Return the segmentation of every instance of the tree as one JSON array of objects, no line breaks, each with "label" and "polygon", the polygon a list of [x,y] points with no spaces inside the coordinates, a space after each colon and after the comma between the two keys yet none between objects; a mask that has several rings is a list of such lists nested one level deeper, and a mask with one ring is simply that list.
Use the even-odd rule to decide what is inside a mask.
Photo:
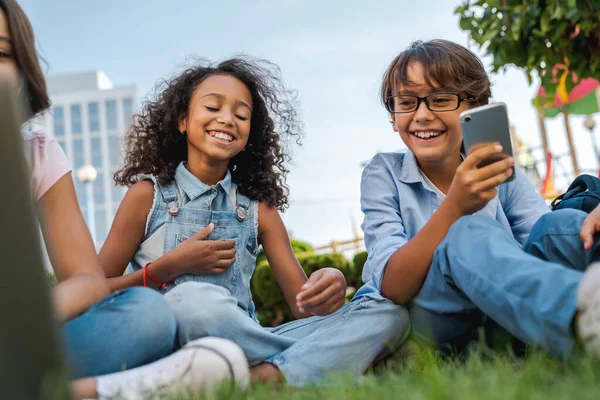
[{"label": "tree", "polygon": [[510,64],[524,69],[530,85],[535,72],[546,92],[548,101],[552,101],[557,90],[569,91],[580,79],[589,77],[600,80],[600,0],[466,0],[454,12],[460,16],[460,28],[470,33],[471,38],[493,58],[492,66],[494,72],[506,69]]}]

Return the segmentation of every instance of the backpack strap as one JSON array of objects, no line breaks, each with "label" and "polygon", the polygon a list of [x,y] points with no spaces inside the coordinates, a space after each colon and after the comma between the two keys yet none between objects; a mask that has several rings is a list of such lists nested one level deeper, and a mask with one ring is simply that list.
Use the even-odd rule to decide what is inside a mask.
[{"label": "backpack strap", "polygon": [[573,181],[569,187],[568,192],[578,187],[583,189],[582,192],[586,190],[595,191],[600,191],[600,179],[593,176],[587,174],[583,174],[578,177]]},{"label": "backpack strap", "polygon": [[600,179],[587,174],[583,174],[579,176],[571,183],[566,192],[558,196],[553,200],[551,204],[551,208],[554,209],[560,202],[568,199],[587,191],[596,192],[596,193],[600,192]]}]

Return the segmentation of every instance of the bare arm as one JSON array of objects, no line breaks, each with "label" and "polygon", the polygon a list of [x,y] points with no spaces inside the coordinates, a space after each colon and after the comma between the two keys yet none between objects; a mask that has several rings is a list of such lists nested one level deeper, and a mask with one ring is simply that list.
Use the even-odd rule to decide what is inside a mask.
[{"label": "bare arm", "polygon": [[461,215],[450,206],[448,202],[444,201],[423,228],[410,240],[392,254],[386,266],[382,282],[382,294],[399,305],[406,302],[418,292],[428,273],[435,251],[447,233],[450,227]]},{"label": "bare arm", "polygon": [[58,321],[62,323],[74,318],[84,312],[89,307],[109,294],[109,288],[93,244],[92,238],[83,218],[78,204],[71,174],[69,172],[56,182],[41,198],[38,203],[41,211],[40,219],[42,231],[50,259],[59,283],[53,289],[54,304]]},{"label": "bare arm", "polygon": [[262,202],[259,205],[259,239],[262,244],[267,258],[277,281],[283,292],[295,318],[302,318],[313,315],[326,315],[338,309],[344,302],[345,286],[345,280],[340,271],[327,268],[314,272],[309,280],[299,263],[290,244],[290,240],[282,220],[277,210],[266,203]]},{"label": "bare arm", "polygon": [[[100,258],[112,291],[120,288],[143,285],[143,271],[139,270],[131,274],[123,275],[128,264],[134,256],[143,240],[145,233],[146,220],[151,208],[154,194],[154,185],[149,181],[142,181],[135,184],[129,189],[120,206],[106,241],[100,252]],[[151,260],[152,264],[148,266],[148,270],[159,282],[168,282],[183,273],[204,274],[216,274],[221,273],[235,263],[235,240],[204,240],[212,231],[215,225],[210,224],[166,254],[156,260]],[[159,286],[151,279],[147,279],[146,286],[153,287]]]},{"label": "bare arm", "polygon": [[[137,251],[144,237],[146,220],[152,206],[154,191],[154,184],[149,181],[140,181],[132,186],[127,192],[119,207],[107,238],[99,254],[101,263],[108,278],[109,286],[112,291],[128,287],[143,285],[143,271],[137,271],[131,274],[122,275]],[[165,279],[164,271],[160,267],[161,262],[157,262],[151,272],[154,277]],[[148,280],[147,285],[153,287],[157,286],[152,280]]]}]

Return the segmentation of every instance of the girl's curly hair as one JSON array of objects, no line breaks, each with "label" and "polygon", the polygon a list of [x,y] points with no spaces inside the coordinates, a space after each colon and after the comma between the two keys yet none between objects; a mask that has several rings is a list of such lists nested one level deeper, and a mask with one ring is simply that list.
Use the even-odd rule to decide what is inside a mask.
[{"label": "girl's curly hair", "polygon": [[187,138],[178,131],[178,122],[181,116],[187,115],[190,102],[196,87],[208,77],[214,75],[230,75],[244,83],[251,93],[253,104],[250,131],[246,151],[241,152],[230,160],[228,168],[240,192],[255,200],[265,201],[282,211],[288,206],[288,188],[286,181],[288,170],[285,164],[290,159],[283,148],[290,138],[294,137],[299,145],[303,131],[303,126],[299,118],[296,92],[285,88],[280,77],[280,69],[271,62],[246,56],[240,56],[216,64],[204,62],[187,69],[180,75],[168,81],[162,80],[156,87],[157,98],[145,102],[140,113],[135,115],[133,124],[126,133],[124,165],[115,172],[114,179],[117,184],[130,185],[136,183],[140,174],[154,175],[160,183],[165,184],[173,180],[178,163],[187,160]]}]

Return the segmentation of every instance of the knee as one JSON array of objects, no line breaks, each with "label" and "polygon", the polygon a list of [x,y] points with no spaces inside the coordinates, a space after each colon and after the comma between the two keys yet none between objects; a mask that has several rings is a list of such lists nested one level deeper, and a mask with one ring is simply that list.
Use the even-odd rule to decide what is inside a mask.
[{"label": "knee", "polygon": [[541,216],[532,228],[530,235],[530,240],[535,240],[543,237],[548,234],[552,234],[559,233],[563,234],[570,230],[576,233],[578,233],[584,220],[589,215],[581,210],[571,209],[563,209],[547,213]]},{"label": "knee", "polygon": [[140,287],[135,287],[123,291],[123,295],[127,302],[127,319],[135,328],[137,333],[136,338],[141,347],[152,349],[155,354],[149,358],[156,359],[166,356],[173,350],[175,342],[177,330],[177,324],[175,315],[161,294],[151,289]]},{"label": "knee", "polygon": [[184,342],[198,338],[215,334],[215,330],[226,321],[233,321],[235,312],[237,311],[237,302],[227,289],[216,285],[198,282],[187,282],[177,286],[164,296],[174,313],[176,318],[179,331],[179,336],[187,338]]}]

